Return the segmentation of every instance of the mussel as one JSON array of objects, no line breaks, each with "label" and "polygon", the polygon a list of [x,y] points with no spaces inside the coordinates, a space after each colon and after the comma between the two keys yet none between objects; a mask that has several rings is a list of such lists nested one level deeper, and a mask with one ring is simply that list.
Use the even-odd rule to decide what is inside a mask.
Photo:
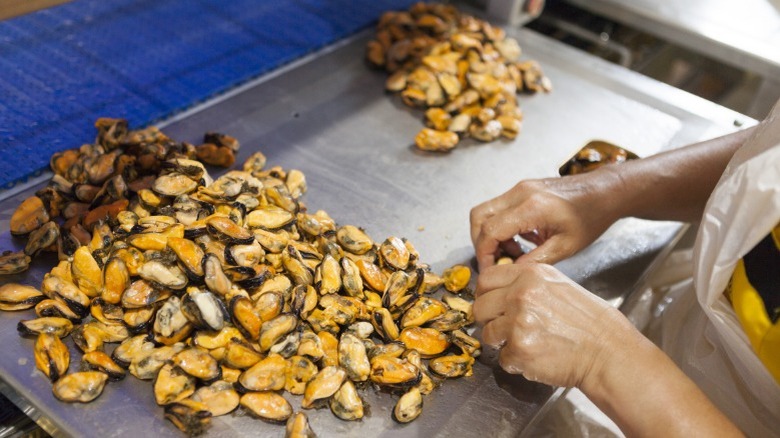
[{"label": "mussel", "polygon": [[46,298],[46,296],[34,287],[15,283],[7,283],[0,286],[0,310],[9,311],[25,310],[33,307]]},{"label": "mussel", "polygon": [[46,375],[52,382],[56,382],[60,377],[66,374],[70,363],[70,354],[67,347],[57,335],[46,333],[41,333],[36,341],[34,348],[34,355],[36,367]]},{"label": "mussel", "polygon": [[96,371],[84,371],[65,375],[55,382],[52,389],[54,396],[60,400],[66,402],[77,402],[86,403],[90,402],[101,395],[106,382],[108,378],[106,374]]},{"label": "mussel", "polygon": [[292,415],[293,411],[292,407],[286,399],[275,392],[266,391],[264,392],[252,392],[242,395],[240,399],[240,405],[253,415],[264,420],[275,422],[284,422]]}]

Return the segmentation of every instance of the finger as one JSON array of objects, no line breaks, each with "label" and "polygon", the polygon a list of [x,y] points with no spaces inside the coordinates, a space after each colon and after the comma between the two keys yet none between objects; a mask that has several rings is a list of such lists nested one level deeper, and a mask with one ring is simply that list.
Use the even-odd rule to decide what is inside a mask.
[{"label": "finger", "polygon": [[514,211],[509,211],[494,216],[483,223],[475,244],[475,251],[480,270],[481,271],[494,264],[500,243],[512,239],[521,230],[522,219],[516,215]]},{"label": "finger", "polygon": [[506,346],[500,350],[498,358],[498,362],[501,367],[507,372],[511,374],[518,374],[523,375],[525,370],[523,369],[523,365],[524,365],[516,353],[514,349],[510,346]]},{"label": "finger", "polygon": [[475,291],[475,295],[479,296],[484,293],[507,286],[515,280],[522,268],[517,265],[511,264],[505,265],[493,265],[480,272],[478,277]]},{"label": "finger", "polygon": [[475,244],[479,236],[481,228],[485,221],[508,208],[510,205],[507,193],[505,193],[497,197],[482,203],[472,209],[470,213],[470,227],[472,243]]},{"label": "finger", "polygon": [[493,215],[487,202],[474,207],[470,212],[470,233],[473,246],[474,245],[479,235],[480,230],[484,221]]},{"label": "finger", "polygon": [[473,304],[473,314],[476,322],[481,323],[485,323],[493,320],[504,314],[506,310],[506,288],[501,288],[490,291],[478,297]]},{"label": "finger", "polygon": [[530,252],[519,257],[515,263],[536,262],[534,263],[554,264],[572,255],[572,247],[567,241],[567,236],[558,234],[551,237],[539,246]]},{"label": "finger", "polygon": [[482,331],[482,340],[484,344],[496,348],[502,348],[506,343],[511,332],[511,322],[508,316],[504,314],[486,324]]}]

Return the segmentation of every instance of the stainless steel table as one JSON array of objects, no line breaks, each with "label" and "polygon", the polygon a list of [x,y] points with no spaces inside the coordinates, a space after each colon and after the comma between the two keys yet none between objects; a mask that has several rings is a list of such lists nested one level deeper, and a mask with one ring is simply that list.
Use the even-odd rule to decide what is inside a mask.
[{"label": "stainless steel table", "polygon": [[569,3],[591,12],[625,24],[736,67],[763,77],[762,90],[758,92],[754,108],[772,105],[780,93],[780,0],[742,0],[738,1],[720,0],[694,0],[686,1],[662,0],[564,0]]},{"label": "stainless steel table", "polygon": [[[526,30],[511,29],[508,34],[518,38],[527,56],[539,60],[556,88],[551,94],[521,97],[525,113],[524,130],[516,140],[482,144],[467,142],[448,155],[422,154],[409,145],[421,125],[422,111],[411,110],[383,92],[384,73],[368,70],[362,61],[368,31],[165,122],[164,131],[175,139],[197,142],[205,131],[214,130],[235,135],[242,143],[239,162],[253,151],[263,150],[270,164],[304,170],[310,187],[304,199],[310,210],[326,209],[340,224],[361,224],[375,240],[392,235],[408,237],[437,272],[455,263],[470,263],[473,253],[469,237],[468,218],[470,207],[501,193],[521,179],[554,176],[559,165],[590,139],[604,139],[624,146],[644,156],[731,131],[736,123],[751,123],[750,119],[603,61]],[[338,421],[328,410],[308,411],[311,423],[318,436],[517,436],[562,391],[501,372],[488,352],[476,363],[474,377],[450,381],[426,398],[422,417],[405,426],[390,420],[393,397],[369,390],[363,391],[372,413],[359,423]],[[50,434],[80,436],[181,436],[154,403],[150,384],[130,377],[121,382],[109,384],[101,397],[89,405],[66,405],[51,396],[51,385],[33,365],[32,340],[18,337],[15,323],[33,312],[0,313],[0,374],[5,382],[3,392],[25,408]],[[558,265],[561,269],[594,292],[618,306],[680,233],[682,224],[628,219],[618,222],[599,241],[579,255]],[[243,416],[217,417],[207,436],[283,435],[282,428]],[[0,202],[0,230],[6,230],[11,211],[35,188],[30,188]],[[50,268],[51,260],[37,260],[32,270],[11,280],[38,285],[44,272]],[[21,246],[6,231],[0,235],[0,249]]]}]

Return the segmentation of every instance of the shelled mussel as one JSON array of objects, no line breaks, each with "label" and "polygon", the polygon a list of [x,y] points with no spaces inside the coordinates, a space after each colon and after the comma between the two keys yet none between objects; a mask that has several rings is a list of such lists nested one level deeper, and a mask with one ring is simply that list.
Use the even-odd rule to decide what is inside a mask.
[{"label": "shelled mussel", "polygon": [[550,92],[551,81],[544,76],[538,63],[532,60],[520,60],[521,48],[515,39],[506,37],[504,30],[474,17],[460,12],[453,5],[417,3],[407,11],[393,11],[384,13],[377,24],[375,38],[367,43],[366,58],[371,66],[385,70],[390,74],[385,85],[386,91],[399,94],[403,103],[409,106],[426,110],[424,115],[425,127],[415,136],[415,144],[420,150],[441,152],[453,149],[462,138],[473,138],[487,143],[502,137],[513,140],[521,130],[523,115],[517,100],[517,93]]},{"label": "shelled mussel", "polygon": [[[151,190],[153,186],[166,188],[165,194],[181,191],[184,186],[195,188],[201,175],[205,175],[205,167],[198,160],[214,165],[231,166],[239,146],[238,141],[227,135],[216,133],[207,133],[204,138],[205,143],[198,146],[172,140],[154,126],[139,130],[130,130],[125,119],[100,118],[94,123],[98,133],[94,143],[56,153],[51,157],[50,166],[53,176],[48,185],[23,201],[13,214],[10,221],[11,235],[27,237],[27,243],[23,251],[4,253],[0,258],[0,275],[18,273],[28,269],[32,258],[42,251],[57,252],[61,261],[69,259],[80,246],[90,246],[90,252],[98,251],[111,242],[93,240],[93,229],[108,220],[115,221],[120,213],[127,210],[143,212],[144,207],[162,202],[157,194]],[[160,175],[161,170],[173,168],[177,171]]]},{"label": "shelled mussel", "polygon": [[[394,236],[377,242],[361,227],[337,224],[325,211],[309,212],[300,200],[307,187],[301,171],[265,167],[265,157],[257,151],[241,167],[212,180],[204,166],[186,154],[169,155],[164,146],[172,142],[160,132],[152,129],[122,133],[122,124],[110,125],[101,120],[99,141],[138,152],[135,160],[160,172],[159,176],[127,191],[126,206],[87,227],[82,219],[60,233],[80,232],[70,251],[62,252],[58,265],[46,274],[40,288],[11,284],[0,286],[0,309],[9,310],[35,309],[37,317],[19,322],[19,333],[36,337],[35,364],[54,384],[54,396],[67,402],[87,402],[98,397],[106,384],[129,375],[150,381],[155,401],[162,406],[165,417],[189,435],[205,432],[213,418],[240,409],[265,421],[286,423],[288,436],[312,436],[307,418],[279,393],[285,391],[299,398],[302,410],[328,406],[335,416],[346,421],[360,420],[367,412],[361,393],[377,386],[400,396],[392,418],[407,423],[422,415],[422,396],[430,394],[442,379],[469,375],[481,345],[464,330],[473,322],[471,302],[459,295],[470,282],[470,270],[457,265],[440,276],[430,271],[411,242]],[[81,353],[81,372],[69,372],[70,356],[64,340],[68,335]],[[24,230],[45,225],[52,215],[45,207],[41,216],[24,219]],[[220,148],[232,148],[238,144],[226,136],[210,137]],[[55,169],[70,172],[58,159]],[[69,153],[70,160],[77,164],[80,154]],[[156,151],[154,161],[146,154]],[[46,205],[32,200],[28,205]]]}]

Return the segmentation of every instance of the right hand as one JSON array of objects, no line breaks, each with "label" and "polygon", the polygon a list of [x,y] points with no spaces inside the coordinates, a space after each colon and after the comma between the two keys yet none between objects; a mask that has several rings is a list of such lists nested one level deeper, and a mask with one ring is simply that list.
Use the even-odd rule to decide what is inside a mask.
[{"label": "right hand", "polygon": [[502,248],[514,257],[520,255],[513,241],[514,236],[518,234],[539,246],[520,258],[516,262],[529,261],[553,264],[576,253],[594,241],[617,219],[608,207],[612,196],[604,179],[609,180],[610,175],[603,172],[594,173],[564,177],[522,181],[505,193],[473,208],[470,215],[471,236],[480,270],[493,266]]}]

